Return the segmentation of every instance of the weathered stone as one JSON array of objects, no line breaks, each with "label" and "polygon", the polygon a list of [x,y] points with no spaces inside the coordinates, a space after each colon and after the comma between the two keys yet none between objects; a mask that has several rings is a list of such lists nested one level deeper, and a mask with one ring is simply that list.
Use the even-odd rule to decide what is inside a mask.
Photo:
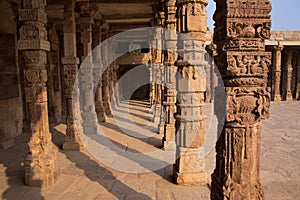
[{"label": "weathered stone", "polygon": [[78,72],[78,68],[79,60],[76,56],[77,56],[76,45],[76,33],[75,10],[74,12],[75,6],[75,1],[70,1],[66,0],[64,10],[64,56],[62,60],[64,76],[64,91],[66,100],[67,113],[66,120],[67,128],[66,132],[65,141],[63,145],[63,150],[78,150],[82,149],[82,145],[79,137],[78,132],[79,131],[77,126],[79,119],[75,117],[73,106],[73,100],[75,103],[75,107],[80,109],[77,101],[73,99],[73,91],[78,93],[78,89],[75,83],[76,77]]},{"label": "weathered stone", "polygon": [[54,184],[57,173],[56,159],[57,151],[51,140],[51,135],[49,131],[48,117],[47,92],[46,84],[47,80],[46,59],[46,51],[50,50],[45,27],[45,21],[37,17],[32,17],[32,15],[27,15],[25,11],[30,11],[40,13],[44,16],[46,16],[45,9],[45,0],[22,0],[22,7],[20,10],[20,16],[19,20],[23,23],[20,29],[19,50],[23,51],[24,61],[25,59],[24,78],[26,102],[28,103],[28,110],[30,117],[30,135],[29,148],[30,152],[25,160],[25,183],[30,186],[42,187],[43,186],[49,186]]},{"label": "weathered stone", "polygon": [[202,146],[204,142],[204,115],[203,111],[204,101],[204,94],[206,90],[206,77],[205,68],[208,63],[204,61],[205,49],[204,43],[205,41],[204,36],[206,32],[206,9],[207,1],[197,1],[193,2],[189,1],[180,1],[176,3],[178,12],[177,19],[178,29],[181,34],[178,40],[179,52],[182,52],[179,59],[176,63],[178,76],[177,77],[177,100],[176,104],[177,108],[176,119],[176,132],[177,156],[178,158],[174,167],[175,171],[174,172],[175,181],[179,184],[206,184],[207,182],[204,158],[200,154],[203,148]]},{"label": "weathered stone", "polygon": [[[261,120],[269,118],[270,94],[270,89],[266,88],[267,84],[268,69],[271,64],[271,53],[265,52],[264,44],[264,40],[270,38],[270,19],[271,5],[268,0],[258,1],[234,1],[225,0],[221,1],[217,1],[217,9],[215,14],[216,28],[214,34],[214,41],[217,46],[217,50],[216,63],[221,73],[226,90],[227,100],[227,109],[225,125],[216,145],[216,167],[212,176],[211,199],[263,199],[263,191],[260,181],[259,172],[260,162]],[[257,40],[262,48],[254,49],[251,42],[247,42],[242,46],[231,45],[237,40],[244,41]],[[238,24],[236,19],[239,19]]]}]

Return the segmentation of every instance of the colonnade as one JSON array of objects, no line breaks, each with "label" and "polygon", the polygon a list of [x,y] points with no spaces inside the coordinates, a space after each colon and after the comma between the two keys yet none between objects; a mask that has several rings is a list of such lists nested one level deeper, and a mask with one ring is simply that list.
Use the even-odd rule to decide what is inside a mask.
[{"label": "colonnade", "polygon": [[[271,94],[267,87],[268,67],[271,63],[271,53],[266,53],[264,40],[270,38],[270,16],[271,6],[268,0],[247,1],[217,0],[217,8],[215,16],[216,26],[213,40],[216,45],[215,58],[223,79],[227,96],[227,113],[225,126],[217,144],[216,168],[212,178],[212,199],[263,199],[259,176],[260,132],[261,120],[268,117],[269,105]],[[207,174],[205,166],[203,145],[205,136],[204,112],[205,98],[208,86],[206,74],[208,64],[205,60],[205,47],[207,27],[206,0],[166,0],[161,2],[153,22],[154,26],[168,29],[179,32],[170,34],[162,29],[157,29],[153,34],[150,64],[153,84],[151,86],[150,101],[153,106],[154,121],[158,121],[158,133],[164,134],[163,145],[165,150],[175,150],[178,158],[174,164],[174,181],[179,184],[207,184]],[[110,46],[108,45],[91,54],[92,48],[97,46],[100,42],[112,36],[112,32],[102,26],[103,20],[95,19],[94,13],[97,8],[87,0],[80,1],[64,0],[63,45],[63,56],[61,60],[63,67],[62,91],[66,108],[66,120],[67,128],[63,150],[80,150],[84,147],[78,135],[81,128],[76,125],[82,122],[91,132],[95,124],[105,121],[112,113],[112,107],[120,101],[119,93],[114,91],[117,80],[118,63],[114,62],[110,63]],[[54,184],[57,173],[56,162],[56,151],[51,140],[48,121],[48,112],[46,54],[51,50],[46,27],[47,18],[45,10],[46,0],[23,0],[19,11],[20,31],[18,46],[25,60],[24,82],[26,101],[30,118],[30,130],[31,136],[29,146],[30,151],[25,164],[26,184],[33,186],[46,186]],[[292,55],[289,50],[283,76],[288,81],[282,96],[291,100],[291,88],[295,86],[299,99],[299,83],[293,82],[292,69]],[[279,63],[274,69],[274,87],[278,89]],[[78,85],[75,81],[80,63],[82,75]],[[83,110],[79,117],[74,117],[74,108]],[[94,80],[95,74],[103,73],[102,79],[98,82]],[[274,90],[274,97],[279,98],[278,90]],[[279,50],[276,54],[276,62],[278,62],[280,55]],[[74,93],[81,103],[74,101]],[[92,90],[96,90],[96,97],[93,96]],[[102,66],[111,66],[104,70]],[[84,60],[88,65],[82,64]]]}]

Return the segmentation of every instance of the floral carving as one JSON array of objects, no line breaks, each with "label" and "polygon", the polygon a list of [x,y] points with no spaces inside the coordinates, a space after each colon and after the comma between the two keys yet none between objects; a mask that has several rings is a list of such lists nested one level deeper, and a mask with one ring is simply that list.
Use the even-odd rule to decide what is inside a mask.
[{"label": "floral carving", "polygon": [[267,89],[261,88],[241,88],[238,87],[234,88],[227,88],[227,101],[228,105],[227,110],[227,122],[233,122],[237,123],[241,125],[251,125],[256,123],[262,119],[267,119],[269,115],[270,99],[270,93]]}]

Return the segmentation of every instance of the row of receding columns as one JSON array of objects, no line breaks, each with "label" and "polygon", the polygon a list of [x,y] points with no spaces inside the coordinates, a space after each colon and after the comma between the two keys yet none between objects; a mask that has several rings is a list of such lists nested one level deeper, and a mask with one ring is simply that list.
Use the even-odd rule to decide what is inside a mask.
[{"label": "row of receding columns", "polygon": [[[174,151],[177,159],[174,165],[174,179],[177,184],[207,184],[207,177],[204,156],[204,146],[203,148],[205,130],[204,121],[204,113],[203,108],[206,89],[206,68],[208,63],[205,60],[205,35],[207,31],[206,20],[206,9],[207,1],[197,0],[198,1],[180,0],[181,1],[172,0],[164,1],[162,9],[159,13],[158,27],[163,27],[167,30],[162,30],[158,28],[154,35],[152,47],[157,50],[152,51],[152,78],[153,82],[150,97],[153,105],[154,121],[158,123],[158,133],[163,134],[163,146],[166,151]],[[162,47],[166,51],[161,51]]]},{"label": "row of receding columns", "polygon": [[274,53],[273,64],[271,80],[272,94],[272,100],[277,101],[285,100],[286,101],[292,101],[293,99],[300,100],[300,83],[299,85],[300,79],[300,67],[299,69],[300,63],[300,56],[296,53],[300,51],[291,47],[279,45],[274,47]]},{"label": "row of receding columns", "polygon": [[[96,8],[90,6],[89,1],[83,1],[78,3],[80,10],[79,17],[77,23],[80,24],[82,49],[83,54],[81,59],[80,78],[78,82],[75,82],[78,71],[79,58],[77,58],[76,36],[75,1],[71,1],[67,0],[65,4],[64,38],[65,56],[62,60],[63,64],[64,64],[66,93],[68,109],[67,116],[67,134],[63,148],[65,150],[79,150],[83,148],[82,144],[78,135],[78,131],[83,131],[94,132],[98,122],[106,122],[107,116],[111,116],[112,112],[111,102],[119,102],[117,94],[113,96],[113,88],[116,82],[116,66],[114,62],[111,67],[104,68],[104,66],[108,66],[109,46],[105,45],[101,47],[97,47],[101,41],[110,36],[108,34],[104,35],[101,32],[101,20],[94,20],[93,14]],[[83,112],[75,117],[74,114],[74,108],[78,111],[82,110]],[[85,130],[78,130],[81,126],[77,128],[76,124],[82,124]],[[80,103],[72,98],[80,96]],[[72,47],[71,52],[69,47]],[[95,94],[91,91],[95,91]],[[74,101],[74,107],[72,107]]]},{"label": "row of receding columns", "polygon": [[[112,67],[107,69],[98,83],[92,78],[104,71],[102,67],[109,64],[107,58],[110,46],[99,48],[91,55],[92,47],[96,46],[109,35],[105,36],[101,35],[101,22],[95,23],[93,13],[96,10],[90,5],[88,1],[82,1],[77,3],[80,9],[79,15],[76,19],[75,6],[75,0],[64,0],[63,43],[63,50],[64,54],[61,60],[63,67],[63,87],[66,109],[66,124],[67,126],[65,140],[62,147],[65,150],[81,150],[83,146],[79,136],[80,126],[76,126],[83,123],[85,130],[93,129],[97,123],[106,121],[106,116],[111,115],[111,98],[115,104],[118,100],[118,95],[112,93],[117,78],[116,74],[117,66],[114,62]],[[45,10],[46,4],[45,0],[22,0],[18,14],[20,25],[20,36],[18,42],[18,48],[22,53],[25,62],[24,73],[24,83],[26,104],[28,105],[28,111],[30,118],[30,132],[29,153],[25,162],[25,181],[27,185],[40,187],[53,185],[59,170],[56,164],[56,158],[57,150],[52,141],[51,133],[49,131],[47,85],[48,80],[52,87],[54,81],[52,68],[56,61],[50,56],[55,53],[55,58],[59,58],[59,51],[56,39],[55,28],[50,29],[52,43],[51,49],[48,40],[46,27],[47,17]],[[79,24],[81,29],[82,57],[79,58],[76,36],[76,25]],[[80,62],[82,74],[77,82],[75,82]],[[82,114],[75,116],[74,111],[82,109]],[[54,89],[50,87],[49,94],[54,96],[53,91]],[[49,65],[48,76],[46,66],[49,59]],[[94,88],[96,91],[96,98],[92,92]],[[51,99],[51,106],[55,100]],[[47,54],[51,50],[49,54],[47,60]],[[80,96],[79,101],[76,98]]]},{"label": "row of receding columns", "polygon": [[[270,55],[264,52],[264,39],[269,39],[270,18],[269,13],[271,9],[269,2],[253,1],[251,5],[224,0],[217,2],[215,42],[217,46],[216,62],[224,79],[227,95],[227,114],[225,126],[217,144],[217,162],[212,185],[212,199],[263,199],[259,176],[260,121],[268,116],[269,101],[270,97],[269,92],[266,88],[267,73],[270,62]],[[164,36],[168,51],[164,53],[157,53],[153,60],[153,80],[157,78],[164,82],[166,87],[161,84],[154,84],[153,100],[165,106],[165,113],[161,110],[158,114],[168,120],[160,124],[164,131],[164,143],[166,147],[176,141],[176,153],[178,158],[174,166],[174,173],[175,181],[180,184],[207,184],[207,178],[203,153],[204,131],[204,116],[203,109],[206,86],[205,69],[207,65],[204,58],[205,53],[206,9],[207,1],[201,0],[172,0],[165,1],[164,12],[160,14],[164,27],[179,31],[179,35]],[[54,183],[56,172],[56,150],[53,146],[48,124],[47,91],[46,51],[50,50],[47,40],[45,4],[45,0],[23,0],[18,19],[22,22],[21,35],[18,43],[19,50],[23,51],[26,66],[24,72],[26,101],[29,105],[31,128],[31,136],[29,145],[30,153],[26,160],[26,184],[33,186],[46,186]],[[62,61],[64,68],[64,81],[67,110],[67,133],[63,149],[78,150],[83,148],[78,136],[78,128],[76,124],[83,122],[89,127],[95,124],[96,114],[101,112],[101,120],[105,121],[105,116],[112,114],[110,100],[115,98],[112,93],[116,75],[114,74],[117,67],[106,70],[103,76],[102,85],[93,81],[93,73],[99,73],[98,64],[100,55],[102,62],[109,62],[108,46],[97,55],[91,57],[93,17],[88,1],[82,1],[78,4],[80,8],[79,19],[82,31],[83,56],[81,62],[87,60],[88,66],[81,66],[85,73],[79,81],[87,88],[75,85],[78,89],[73,90],[78,69],[79,59],[77,55],[76,39],[75,0],[65,0],[64,23],[64,57]],[[82,96],[83,108],[82,118],[74,118],[73,101],[74,94]],[[226,29],[225,22],[234,27],[237,19],[243,23],[245,31],[234,34]],[[154,46],[159,49],[162,33],[158,32],[155,38]],[[262,16],[257,17],[254,9],[263,6]],[[93,88],[97,88],[96,107],[91,92]],[[256,23],[260,24],[263,19],[265,27],[257,30]],[[75,109],[79,109],[81,105],[75,101]],[[249,16],[254,25],[248,25]],[[253,10],[245,17],[247,9]],[[257,43],[258,49],[253,47],[252,43]],[[236,10],[240,12],[237,18]],[[177,74],[174,80],[175,68]],[[84,93],[87,89],[90,93]]]}]

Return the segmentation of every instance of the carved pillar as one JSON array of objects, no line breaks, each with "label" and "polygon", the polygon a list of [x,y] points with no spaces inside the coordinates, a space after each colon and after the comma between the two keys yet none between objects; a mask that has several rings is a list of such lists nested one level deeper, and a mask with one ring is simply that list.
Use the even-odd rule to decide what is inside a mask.
[{"label": "carved pillar", "polygon": [[280,101],[282,100],[280,92],[281,92],[281,87],[280,89],[281,81],[281,62],[282,58],[281,54],[283,49],[283,46],[276,46],[275,49],[275,54],[273,70],[272,91],[272,99],[275,101]]},{"label": "carved pillar", "polygon": [[204,153],[204,149],[203,145],[204,141],[204,115],[203,111],[204,101],[204,94],[206,90],[206,75],[205,68],[207,64],[205,60],[205,35],[207,30],[206,21],[206,7],[208,2],[204,0],[177,0],[177,22],[178,31],[182,33],[178,36],[178,51],[181,55],[177,63],[178,70],[177,85],[177,99],[176,130],[177,134],[176,137],[177,149],[176,153],[178,158],[174,167],[174,175],[176,183],[181,184],[207,184],[207,176],[205,166]]},{"label": "carved pillar", "polygon": [[94,90],[93,68],[94,70],[93,59],[91,54],[92,48],[92,26],[94,22],[93,16],[94,10],[90,5],[88,1],[82,1],[78,3],[80,8],[80,14],[77,22],[81,25],[81,40],[83,52],[83,55],[81,60],[82,62],[80,69],[81,73],[81,87],[80,93],[82,96],[82,103],[81,103],[83,111],[82,115],[84,131],[93,132],[96,127],[97,122],[97,118],[95,110],[94,97],[93,88]]},{"label": "carved pillar", "polygon": [[208,79],[206,80],[210,82],[210,87],[208,87],[210,91],[210,102],[214,102],[215,98],[215,91],[217,86],[218,88],[219,83],[219,79],[218,75],[215,71],[217,67],[216,66],[214,61],[214,57],[217,55],[216,50],[216,45],[212,43],[213,44],[208,45],[206,48],[207,51],[209,56],[208,61],[208,66],[210,66],[209,70],[208,67],[207,70],[210,71],[210,78],[206,78]]},{"label": "carved pillar", "polygon": [[[165,83],[165,68],[163,64],[164,60],[163,49],[164,41],[162,38],[164,31],[163,29],[156,29],[156,34],[155,32],[157,45],[156,54],[157,56],[155,61],[158,73],[157,74],[158,82],[157,87],[158,103],[156,109],[157,110],[158,110],[159,123],[158,127],[158,131],[159,135],[164,133],[165,119],[165,114],[166,114],[162,108],[165,101],[164,95]],[[159,12],[159,16],[157,19],[157,27],[161,28],[164,26],[165,20],[165,13],[162,11]]]},{"label": "carved pillar", "polygon": [[101,21],[97,20],[95,23],[93,31],[93,58],[94,67],[93,70],[94,77],[96,78],[100,77],[99,81],[97,82],[96,83],[94,79],[94,85],[96,88],[97,86],[96,91],[95,110],[97,115],[98,121],[99,122],[106,122],[106,115],[103,103],[102,94],[102,78],[101,76],[103,72],[103,66],[101,55],[101,47],[99,46],[101,42]]},{"label": "carved pillar", "polygon": [[285,82],[286,81],[283,93],[286,101],[291,101],[293,100],[292,89],[292,80],[293,70],[292,61],[293,51],[289,50],[287,50],[286,55],[286,62],[284,66],[284,71],[283,73],[285,77],[284,78]]},{"label": "carved pillar", "polygon": [[297,61],[296,72],[296,99],[299,100],[300,100],[300,57],[299,53],[296,57]]},{"label": "carved pillar", "polygon": [[48,60],[48,91],[49,113],[49,117],[53,119],[50,119],[56,123],[61,122],[62,114],[61,89],[60,84],[61,86],[60,69],[60,62],[59,39],[58,37],[56,28],[54,23],[50,23],[49,26],[49,40],[51,44],[51,51],[47,54]]},{"label": "carved pillar", "polygon": [[161,116],[162,95],[162,76],[161,69],[162,59],[161,48],[162,50],[161,42],[162,32],[161,34],[161,29],[155,29],[154,33],[153,34],[152,57],[152,68],[153,80],[154,84],[153,85],[154,89],[153,96],[154,94],[153,101],[153,107],[154,123],[158,123],[158,131],[160,134],[163,130],[163,126]]},{"label": "carved pillar", "polygon": [[112,111],[110,98],[109,93],[109,84],[110,76],[109,78],[108,55],[108,42],[106,42],[106,45],[103,45],[102,60],[104,61],[104,65],[106,68],[104,74],[103,72],[102,81],[102,88],[103,102],[105,110],[105,112],[107,116],[111,116],[112,115]]},{"label": "carved pillar", "polygon": [[47,39],[47,32],[45,26],[47,19],[45,9],[45,0],[23,0],[21,3],[21,8],[19,11],[19,19],[22,23],[20,30],[20,37],[18,43],[18,49],[23,52],[25,62],[24,73],[25,95],[26,101],[28,104],[30,120],[30,133],[29,150],[30,152],[25,161],[25,181],[26,185],[40,187],[53,185],[55,181],[57,156],[57,151],[52,142],[51,135],[49,131],[48,116],[47,93],[47,88],[46,84],[47,80],[47,72],[46,67],[47,59],[46,52],[50,50],[50,45]]},{"label": "carved pillar", "polygon": [[115,74],[114,76],[115,70],[115,62],[114,62],[110,65],[109,72],[110,72],[109,75],[110,79],[109,84],[110,94],[109,92],[110,96],[110,100],[112,103],[112,105],[116,105],[116,100],[114,94],[115,90],[114,92],[115,87],[114,89],[115,81]]},{"label": "carved pillar", "polygon": [[[65,0],[63,32],[64,36],[64,57],[62,58],[62,62],[64,70],[64,89],[66,101],[67,111],[66,121],[67,127],[65,139],[63,146],[63,150],[78,150],[82,148],[82,145],[78,133],[78,127],[75,125],[77,124],[74,115],[72,101],[73,103],[72,95],[73,89],[75,82],[78,70],[79,59],[77,57],[76,38],[76,34],[75,11],[74,12],[75,5],[75,0]],[[77,102],[77,107],[79,110],[79,105]],[[76,89],[74,92],[78,92]]]},{"label": "carved pillar", "polygon": [[222,132],[216,144],[216,167],[212,176],[211,197],[212,200],[263,199],[263,192],[260,180],[260,153],[261,131],[261,120],[268,118],[270,102],[270,88],[267,88],[268,74],[268,68],[271,64],[271,52],[265,52],[265,39],[270,39],[271,18],[270,20],[271,4],[268,0],[243,1],[221,0],[216,1],[217,8],[214,16],[215,22],[214,42],[217,46],[217,55],[215,60],[223,79],[227,96],[227,110],[225,124]]},{"label": "carved pillar", "polygon": [[176,112],[176,104],[175,106],[176,100],[176,74],[177,68],[175,65],[177,58],[176,50],[177,52],[177,45],[176,22],[176,0],[170,0],[165,2],[165,15],[166,19],[165,22],[165,27],[171,32],[165,32],[165,48],[163,48],[168,50],[165,55],[164,61],[165,77],[165,94],[164,92],[165,98],[164,105],[166,113],[165,114],[165,119],[164,134],[163,143],[164,149],[169,150],[176,150],[175,135],[176,130],[175,129],[175,119],[174,115]]},{"label": "carved pillar", "polygon": [[113,93],[114,97],[113,95],[114,102],[117,106],[119,102],[119,88],[117,75],[119,66],[118,66],[117,62],[114,62],[113,69],[113,77],[112,75],[113,81]]},{"label": "carved pillar", "polygon": [[[152,33],[153,37],[150,42],[150,55],[151,53],[150,62],[150,81],[151,85],[150,92],[150,103],[151,107],[155,105],[155,82],[156,78],[154,64],[153,64],[155,56],[155,36],[153,31]],[[153,19],[152,22],[154,25]]]}]

